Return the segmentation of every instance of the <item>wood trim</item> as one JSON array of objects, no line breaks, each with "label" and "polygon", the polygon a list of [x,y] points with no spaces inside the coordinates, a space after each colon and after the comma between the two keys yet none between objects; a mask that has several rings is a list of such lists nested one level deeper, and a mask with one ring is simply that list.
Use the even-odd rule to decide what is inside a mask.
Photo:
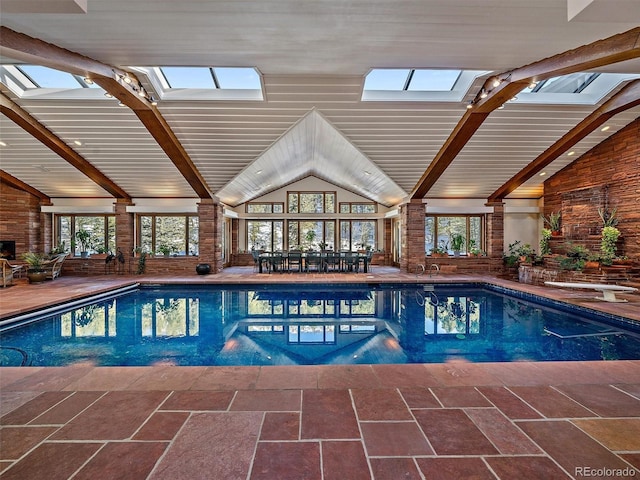
[{"label": "wood trim", "polygon": [[565,152],[615,115],[623,111],[640,105],[640,80],[634,80],[613,96],[578,124],[535,159],[490,195],[488,199],[489,202],[500,201],[555,160]]},{"label": "wood trim", "polygon": [[42,204],[51,204],[51,198],[39,190],[14,177],[8,173],[3,170],[0,170],[0,182],[22,191],[26,192],[40,199]]},{"label": "wood trim", "polygon": [[[98,85],[131,108],[200,198],[213,198],[204,179],[158,109],[145,98],[139,96],[133,86],[139,84],[138,79],[131,73],[115,67],[103,64],[90,58],[18,32],[3,26],[0,29],[0,55],[5,57],[49,67],[90,78]],[[125,74],[133,80],[130,85],[121,79]]]},{"label": "wood trim", "polygon": [[[628,31],[539,61],[525,66],[490,77],[482,87],[488,94],[483,100],[478,95],[474,101],[471,109],[467,110],[416,185],[410,195],[410,199],[419,199],[424,197],[437,181],[491,112],[513,97],[533,81],[541,81],[555,76],[578,72],[640,57],[640,26]],[[493,83],[496,78],[502,82],[494,88]]]},{"label": "wood trim", "polygon": [[0,93],[0,110],[4,115],[65,160],[81,172],[106,191],[115,197],[130,201],[131,197],[124,190],[88,161],[74,150],[21,107],[3,93]]}]

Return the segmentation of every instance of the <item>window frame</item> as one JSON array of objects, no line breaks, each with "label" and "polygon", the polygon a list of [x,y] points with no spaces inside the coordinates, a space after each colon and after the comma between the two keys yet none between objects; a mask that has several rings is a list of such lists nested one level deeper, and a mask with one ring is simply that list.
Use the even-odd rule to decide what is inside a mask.
[{"label": "window frame", "polygon": [[[471,219],[479,219],[480,223],[480,241],[476,248],[484,251],[486,243],[486,214],[425,214],[425,255],[432,255],[434,249],[438,247],[437,240],[439,236],[438,227],[440,217],[441,218],[465,218],[465,244],[463,250],[461,251],[461,255],[469,256],[469,246],[471,226]],[[433,246],[427,246],[427,232],[426,232],[428,220],[429,218],[433,218]],[[453,251],[451,249],[449,244],[447,253],[451,255]]]},{"label": "window frame", "polygon": [[[76,220],[78,217],[83,218],[89,217],[104,218],[104,237],[101,242],[107,252],[115,253],[117,248],[117,238],[116,215],[107,213],[99,214],[76,214],[60,213],[53,216],[55,246],[61,245],[62,241],[62,228],[61,223],[63,218],[69,218],[69,240],[70,244],[67,246],[73,257],[80,257],[80,251],[76,255],[76,251],[79,247],[76,241],[75,236],[77,229],[77,224]],[[115,245],[111,245],[109,231],[109,221],[111,218],[114,223],[114,240]],[[88,251],[91,254],[96,254],[93,244]]]},{"label": "window frame", "polygon": [[[335,214],[336,212],[337,191],[287,191],[286,198],[286,213],[289,214],[315,215],[324,214]],[[300,210],[301,198],[302,195],[322,195],[322,211],[318,212],[303,212]],[[328,212],[327,208],[327,195],[333,195],[333,210]],[[292,209],[291,195],[297,195],[295,210]]]},{"label": "window frame", "polygon": [[[135,221],[136,227],[136,246],[140,247],[147,253],[155,254],[158,250],[159,246],[157,243],[157,223],[156,221],[158,217],[175,217],[184,218],[184,234],[183,238],[185,250],[184,254],[173,253],[172,256],[180,257],[199,256],[199,240],[196,244],[198,251],[194,253],[190,253],[190,248],[191,244],[190,239],[190,219],[194,218],[198,220],[198,240],[199,238],[199,215],[191,213],[141,213],[136,215]],[[142,229],[143,231],[142,220],[143,217],[151,217],[151,246],[148,252],[142,245]]]}]

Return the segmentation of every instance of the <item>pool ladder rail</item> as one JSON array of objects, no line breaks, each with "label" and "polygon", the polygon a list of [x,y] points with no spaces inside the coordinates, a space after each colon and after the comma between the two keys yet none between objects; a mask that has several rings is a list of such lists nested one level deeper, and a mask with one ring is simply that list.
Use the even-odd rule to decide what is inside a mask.
[{"label": "pool ladder rail", "polygon": [[[416,277],[418,277],[425,274],[426,272],[426,268],[424,264],[417,264],[416,266],[415,273]],[[429,277],[436,275],[440,272],[440,268],[438,264],[431,264],[429,267]]]}]

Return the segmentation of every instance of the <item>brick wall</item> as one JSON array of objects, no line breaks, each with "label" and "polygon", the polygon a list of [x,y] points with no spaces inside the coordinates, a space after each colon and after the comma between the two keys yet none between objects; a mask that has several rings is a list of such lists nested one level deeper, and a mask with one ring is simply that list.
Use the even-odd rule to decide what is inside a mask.
[{"label": "brick wall", "polygon": [[598,213],[598,207],[611,209],[616,208],[622,240],[618,253],[640,260],[640,119],[638,119],[595,147],[546,181],[544,185],[544,213],[562,211],[563,235],[565,240],[570,240],[576,243],[593,243],[593,238],[598,236],[601,228],[601,223]]},{"label": "brick wall", "polygon": [[28,251],[46,251],[43,239],[45,227],[42,223],[43,217],[40,212],[40,202],[37,198],[23,191],[15,189],[3,183],[0,183],[0,239],[5,240],[14,240],[16,244],[16,258]]},{"label": "brick wall", "polygon": [[417,265],[425,265],[425,206],[421,200],[411,200],[409,203],[402,205],[400,213],[402,225],[402,252],[400,262],[400,267],[402,271],[409,272],[414,272]]}]

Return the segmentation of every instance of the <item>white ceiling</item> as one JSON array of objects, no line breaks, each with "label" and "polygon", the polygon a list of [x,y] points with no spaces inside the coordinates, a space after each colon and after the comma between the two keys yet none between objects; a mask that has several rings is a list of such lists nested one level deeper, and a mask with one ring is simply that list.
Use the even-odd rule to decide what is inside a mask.
[{"label": "white ceiling", "polygon": [[[164,65],[217,66],[254,66],[262,73],[265,101],[164,100],[158,107],[213,193],[232,205],[310,173],[389,205],[393,195],[410,193],[465,111],[465,102],[475,96],[483,79],[476,81],[461,102],[361,102],[363,76],[373,67],[474,69],[499,72],[519,67],[638,26],[639,0],[608,0],[612,16],[591,13],[602,5],[600,0],[568,21],[567,0],[383,0],[258,0],[252,1],[152,0],[87,0],[86,13],[45,14],[1,12],[1,25],[117,67]],[[12,98],[133,197],[196,197],[190,187],[133,113],[110,100],[45,100]],[[514,103],[492,113],[426,197],[485,198],[598,106],[529,105]],[[3,116],[0,120],[0,139],[9,145],[0,149],[0,168],[52,197],[98,197],[109,195]],[[515,198],[540,197],[544,179],[640,115],[638,107],[616,116],[605,134],[598,130],[575,146],[576,156],[560,158],[548,168],[546,177],[535,177],[510,195]],[[640,74],[640,60],[608,66],[605,71]],[[366,164],[373,174],[356,182],[352,176]],[[272,176],[270,181],[247,178],[258,169]],[[301,148],[282,150],[287,141],[303,142]],[[312,118],[307,137],[294,138]],[[2,5],[20,11],[15,2],[3,0]],[[72,146],[76,138],[84,145]]]}]

